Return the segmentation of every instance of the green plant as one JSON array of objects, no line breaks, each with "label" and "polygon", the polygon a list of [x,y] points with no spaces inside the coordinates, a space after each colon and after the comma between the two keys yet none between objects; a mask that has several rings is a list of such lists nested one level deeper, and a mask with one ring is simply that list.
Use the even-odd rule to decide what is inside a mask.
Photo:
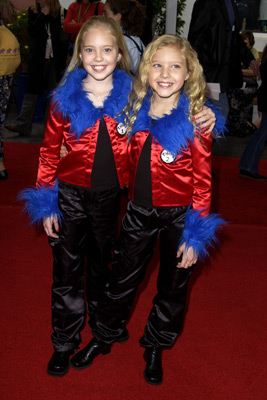
[{"label": "green plant", "polygon": [[[155,30],[154,34],[155,36],[159,36],[165,33],[166,19],[166,0],[153,0],[153,7],[156,20],[155,23]],[[185,21],[182,20],[181,17],[186,5],[186,0],[177,0],[177,12],[176,31],[177,35],[181,35],[181,29],[183,28]]]},{"label": "green plant", "polygon": [[21,66],[20,68],[21,72],[26,72],[29,59],[29,45],[30,39],[27,31],[28,15],[28,11],[26,10],[23,11],[15,10],[11,16],[11,23],[7,24],[8,29],[14,34],[19,42],[20,46],[21,62]]}]

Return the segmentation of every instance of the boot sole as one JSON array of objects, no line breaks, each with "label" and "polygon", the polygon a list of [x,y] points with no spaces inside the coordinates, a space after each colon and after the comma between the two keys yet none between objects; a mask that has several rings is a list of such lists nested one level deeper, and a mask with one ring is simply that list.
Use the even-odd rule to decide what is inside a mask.
[{"label": "boot sole", "polygon": [[90,367],[93,363],[94,359],[98,357],[98,355],[102,354],[103,355],[109,354],[112,351],[111,350],[103,352],[100,353],[96,356],[94,358],[90,363],[82,365],[83,366],[77,366],[73,364],[72,363],[70,359],[70,366],[75,369],[78,370],[86,369],[86,368]]},{"label": "boot sole", "polygon": [[69,364],[66,370],[62,372],[59,373],[50,371],[51,370],[47,369],[47,374],[53,377],[62,377],[66,375],[69,370],[70,366],[70,364]]},{"label": "boot sole", "polygon": [[162,384],[162,380],[157,382],[153,381],[150,380],[146,375],[145,370],[143,374],[145,379],[148,384],[155,385],[160,385]]}]

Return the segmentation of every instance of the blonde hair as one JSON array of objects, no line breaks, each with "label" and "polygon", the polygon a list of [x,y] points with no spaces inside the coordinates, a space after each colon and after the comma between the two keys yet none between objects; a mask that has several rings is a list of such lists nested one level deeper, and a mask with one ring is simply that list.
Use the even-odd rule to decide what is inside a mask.
[{"label": "blonde hair", "polygon": [[72,58],[66,71],[66,74],[74,70],[76,66],[82,69],[83,65],[80,55],[84,39],[84,34],[94,28],[103,27],[113,36],[118,47],[119,54],[121,54],[121,58],[118,62],[118,67],[123,70],[130,74],[130,61],[125,42],[124,38],[117,23],[112,19],[108,17],[102,16],[93,16],[88,20],[84,23],[79,32],[76,39]]},{"label": "blonde hair", "polygon": [[152,64],[152,60],[157,50],[166,47],[177,47],[181,52],[186,62],[186,66],[189,73],[189,78],[184,82],[183,91],[189,98],[189,118],[191,122],[194,114],[198,113],[205,102],[205,93],[206,85],[203,73],[203,70],[198,60],[196,52],[192,48],[188,40],[177,36],[166,34],[154,39],[146,48],[139,65],[139,71],[135,81],[131,92],[129,96],[129,103],[125,109],[126,119],[125,119],[128,131],[131,131],[133,125],[137,117],[137,115],[142,105],[143,100],[147,93],[149,85],[148,78],[149,72]]}]

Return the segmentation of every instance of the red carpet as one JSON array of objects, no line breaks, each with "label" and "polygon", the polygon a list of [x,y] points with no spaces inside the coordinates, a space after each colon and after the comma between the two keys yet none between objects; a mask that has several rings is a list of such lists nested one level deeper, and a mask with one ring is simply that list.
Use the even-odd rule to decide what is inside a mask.
[{"label": "red carpet", "polygon": [[[238,177],[238,159],[214,157],[214,187],[213,210],[221,213],[224,218],[231,222],[224,230],[221,236],[222,245],[217,251],[213,251],[211,260],[204,265],[199,265],[192,277],[189,294],[190,299],[183,333],[171,350],[163,352],[164,382],[162,386],[149,386],[143,379],[144,362],[142,358],[143,351],[138,344],[150,307],[156,284],[156,256],[149,268],[145,281],[140,291],[128,328],[130,333],[130,340],[122,344],[116,344],[109,355],[99,357],[91,368],[81,371],[71,370],[64,378],[52,378],[46,374],[46,365],[53,351],[50,341],[50,288],[52,280],[52,258],[46,237],[42,232],[27,226],[27,218],[21,215],[21,208],[16,199],[17,190],[35,184],[39,145],[29,144],[5,143],[5,150],[9,180],[0,183],[1,249],[1,303],[2,307],[0,395],[3,400],[117,400],[162,400],[263,400],[267,399],[266,380],[266,331],[267,327],[266,304],[266,294],[267,183],[250,181]],[[83,332],[83,345],[87,343],[90,336],[87,325]],[[267,161],[261,161],[261,174],[267,174]]]}]

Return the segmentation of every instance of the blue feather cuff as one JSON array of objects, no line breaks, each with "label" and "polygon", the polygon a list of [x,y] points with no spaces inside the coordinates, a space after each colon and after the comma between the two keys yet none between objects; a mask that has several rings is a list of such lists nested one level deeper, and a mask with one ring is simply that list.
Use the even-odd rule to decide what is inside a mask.
[{"label": "blue feather cuff", "polygon": [[49,217],[53,215],[57,214],[59,222],[62,216],[62,214],[58,207],[58,186],[57,181],[52,188],[47,187],[43,185],[40,187],[34,187],[23,190],[20,192],[18,198],[25,202],[24,211],[29,214],[30,220],[30,224],[36,224],[41,223],[44,217]]},{"label": "blue feather cuff", "polygon": [[211,108],[214,113],[216,118],[216,122],[214,127],[213,130],[213,138],[217,139],[219,138],[223,138],[226,131],[227,131],[226,124],[226,120],[225,118],[220,111],[219,108],[213,105],[210,100],[208,100],[205,105],[210,108]]},{"label": "blue feather cuff", "polygon": [[218,228],[227,223],[217,214],[210,214],[206,216],[200,216],[201,212],[198,210],[188,209],[185,219],[185,225],[182,237],[180,243],[180,245],[185,242],[187,250],[191,245],[199,260],[203,260],[208,254],[207,248],[217,242],[219,242],[215,235],[215,233]]}]

